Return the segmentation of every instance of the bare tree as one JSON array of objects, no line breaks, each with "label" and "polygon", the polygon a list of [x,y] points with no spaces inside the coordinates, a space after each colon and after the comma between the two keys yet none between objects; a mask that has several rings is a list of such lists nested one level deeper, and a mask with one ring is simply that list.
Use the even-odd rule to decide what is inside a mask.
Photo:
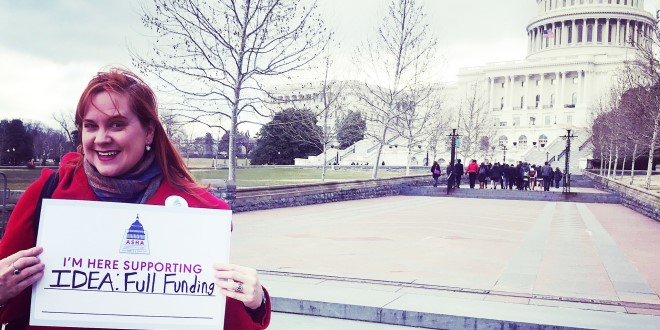
[{"label": "bare tree", "polygon": [[183,99],[175,109],[190,122],[198,122],[213,127],[218,114],[229,119],[229,126],[224,128],[229,134],[229,169],[228,180],[236,181],[236,133],[240,124],[255,121],[258,116],[264,115],[257,106],[264,91],[263,85],[268,78],[292,74],[302,68],[307,68],[325,46],[328,39],[323,23],[316,13],[316,2],[309,6],[293,0],[217,0],[209,1],[187,0],[154,0],[153,12],[144,7],[143,23],[158,34],[151,53],[147,56],[133,54],[134,63],[145,73],[153,74],[164,83],[164,88],[176,93]]},{"label": "bare tree", "polygon": [[434,56],[437,42],[426,21],[426,15],[423,7],[418,0],[392,0],[389,6],[388,13],[379,29],[376,40],[367,42],[362,46],[358,48],[355,54],[355,61],[357,68],[366,81],[356,91],[360,98],[369,108],[369,114],[366,118],[369,122],[368,136],[375,140],[378,146],[374,163],[372,177],[377,177],[382,150],[389,140],[396,137],[395,127],[397,122],[402,116],[400,105],[409,102],[407,93],[413,90],[419,90]]},{"label": "bare tree", "polygon": [[397,117],[393,129],[398,135],[404,139],[407,153],[406,156],[406,175],[410,175],[410,167],[412,160],[413,151],[417,148],[421,151],[421,146],[430,136],[435,128],[432,122],[435,117],[433,112],[442,111],[442,105],[439,91],[434,90],[424,85],[412,85],[406,95],[406,100],[399,103],[397,111]]},{"label": "bare tree", "polygon": [[458,117],[458,125],[460,134],[462,135],[461,140],[460,153],[466,161],[472,159],[486,158],[491,152],[491,147],[495,145],[496,126],[494,126],[492,116],[488,108],[484,90],[479,82],[469,82],[461,100]]},{"label": "bare tree", "polygon": [[[73,112],[68,111],[66,112],[53,113],[50,117],[54,120],[59,124],[62,130],[70,142],[74,144],[77,137],[74,136],[76,131],[75,120]],[[75,144],[73,148],[77,147]]]},{"label": "bare tree", "polygon": [[640,125],[637,129],[641,135],[649,141],[647,170],[645,186],[648,190],[650,186],[655,153],[658,148],[660,135],[660,20],[660,10],[656,14],[655,24],[648,34],[642,34],[638,43],[635,44],[636,50],[636,59],[628,63],[629,75],[631,85],[635,87],[636,91],[633,95],[637,98],[638,104],[635,115],[638,116]]},{"label": "bare tree", "polygon": [[[335,80],[330,77],[333,71],[333,60],[329,50],[335,47],[329,47],[323,59],[324,68],[322,81],[315,83],[308,83],[303,86],[310,92],[287,102],[279,102],[275,98],[276,111],[285,110],[280,107],[309,110],[315,117],[315,121],[305,118],[286,124],[282,131],[294,141],[321,147],[319,151],[322,155],[323,161],[321,176],[321,182],[325,181],[329,149],[339,149],[339,144],[337,140],[339,128],[336,124],[341,115],[343,105],[341,101],[345,95],[346,82]],[[308,125],[320,126],[320,130],[316,127],[311,127]]]}]

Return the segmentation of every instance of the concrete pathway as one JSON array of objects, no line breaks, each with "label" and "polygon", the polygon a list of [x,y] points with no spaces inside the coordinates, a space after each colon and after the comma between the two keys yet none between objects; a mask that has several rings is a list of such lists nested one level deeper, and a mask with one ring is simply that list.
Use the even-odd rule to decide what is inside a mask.
[{"label": "concrete pathway", "polygon": [[570,328],[660,329],[660,268],[655,264],[660,246],[660,224],[621,205],[563,202],[397,196],[393,197],[241,213],[235,214],[231,261],[262,270],[261,280],[274,296],[274,309],[284,312],[432,328],[497,328],[514,326],[536,329],[545,325]]}]

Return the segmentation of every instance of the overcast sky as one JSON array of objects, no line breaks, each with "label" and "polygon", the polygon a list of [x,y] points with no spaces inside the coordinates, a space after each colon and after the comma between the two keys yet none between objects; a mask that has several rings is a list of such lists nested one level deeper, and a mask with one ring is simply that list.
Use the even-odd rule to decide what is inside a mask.
[{"label": "overcast sky", "polygon": [[[40,120],[54,127],[54,123],[49,119],[52,112],[73,111],[84,86],[99,69],[112,65],[119,65],[132,69],[128,46],[138,50],[148,46],[150,31],[144,29],[140,20],[140,2],[149,1],[111,0],[84,1],[80,0],[0,0],[0,95],[0,118],[15,118]],[[536,0],[427,0],[425,5],[429,18],[428,22],[438,38],[438,65],[442,65],[443,80],[452,80],[460,67],[481,65],[492,62],[524,59],[526,55],[527,44],[525,27],[536,14]],[[382,21],[389,1],[383,0],[318,0],[320,14],[341,43],[340,55],[346,58],[345,63],[358,45],[375,32]],[[355,71],[347,64],[339,67],[340,75]],[[647,7],[657,6],[658,0],[647,0]]]}]

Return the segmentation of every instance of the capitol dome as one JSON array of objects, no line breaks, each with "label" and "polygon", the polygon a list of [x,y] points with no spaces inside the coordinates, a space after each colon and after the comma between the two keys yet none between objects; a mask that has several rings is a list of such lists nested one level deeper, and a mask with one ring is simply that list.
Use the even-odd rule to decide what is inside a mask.
[{"label": "capitol dome", "polygon": [[653,29],[654,17],[644,9],[644,0],[536,0],[538,5],[538,15],[531,20],[527,27],[528,49],[528,59],[544,57],[555,57],[604,54],[613,55],[623,55]]}]

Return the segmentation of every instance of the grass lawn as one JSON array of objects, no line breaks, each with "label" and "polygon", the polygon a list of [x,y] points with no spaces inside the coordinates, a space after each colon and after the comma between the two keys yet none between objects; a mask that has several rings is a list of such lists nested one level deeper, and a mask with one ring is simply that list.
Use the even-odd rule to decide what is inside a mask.
[{"label": "grass lawn", "polygon": [[[320,182],[321,173],[321,169],[312,169],[290,168],[275,167],[271,168],[265,167],[257,168],[239,168],[237,171],[237,185],[240,187],[247,187],[281,185]],[[6,173],[8,180],[8,186],[10,190],[24,190],[41,175],[41,168],[33,169],[28,169],[24,167],[18,168],[8,168],[0,169],[0,172]],[[371,170],[357,170],[353,171],[343,170],[332,170],[330,166],[326,169],[326,181],[341,181],[361,179],[367,179],[371,177]],[[210,170],[193,169],[192,172],[197,181],[204,179],[226,179],[229,171],[225,169],[214,170]],[[405,175],[405,171],[397,172],[392,172],[379,170],[379,178],[383,178],[396,177]],[[194,165],[191,158],[191,167],[205,163],[210,167],[212,160],[197,160]],[[3,190],[3,183],[0,175],[0,190]]]},{"label": "grass lawn", "polygon": [[[261,168],[239,168],[237,171],[237,186],[242,187],[247,187],[266,186],[321,182],[321,169],[280,168]],[[371,171],[364,171],[332,170],[329,166],[326,171],[326,181],[342,181],[363,179],[367,179],[371,178]],[[205,179],[226,179],[228,174],[228,170],[193,170],[192,173],[198,181]],[[403,176],[406,171],[396,172],[379,171],[379,178],[386,178]]]}]

